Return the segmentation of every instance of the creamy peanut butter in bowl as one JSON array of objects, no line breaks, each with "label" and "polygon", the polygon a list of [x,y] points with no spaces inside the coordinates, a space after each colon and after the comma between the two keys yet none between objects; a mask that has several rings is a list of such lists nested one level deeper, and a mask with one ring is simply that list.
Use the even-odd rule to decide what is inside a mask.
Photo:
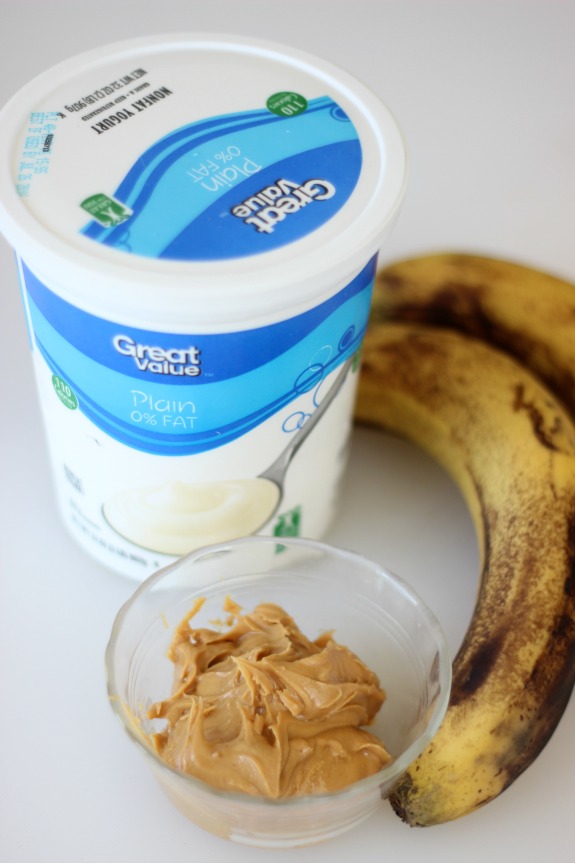
[{"label": "creamy peanut butter in bowl", "polygon": [[328,840],[355,826],[378,809],[406,768],[430,741],[443,718],[449,696],[451,668],[445,637],[434,615],[403,581],[359,555],[312,540],[255,536],[198,549],[144,581],[118,613],[106,652],[109,703],[169,798],[184,815],[204,829],[238,843],[263,847],[291,847]]}]

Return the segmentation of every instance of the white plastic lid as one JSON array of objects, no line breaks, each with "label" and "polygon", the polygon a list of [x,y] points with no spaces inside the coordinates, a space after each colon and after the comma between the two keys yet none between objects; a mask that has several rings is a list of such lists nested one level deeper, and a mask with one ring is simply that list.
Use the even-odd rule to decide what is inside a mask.
[{"label": "white plastic lid", "polygon": [[299,51],[255,40],[225,36],[183,34],[132,40],[94,50],[59,64],[24,87],[0,112],[0,229],[33,271],[64,298],[93,313],[112,318],[128,314],[135,323],[173,324],[175,311],[182,325],[231,327],[277,318],[289,309],[292,315],[318,304],[348,282],[378,250],[398,211],[406,186],[406,158],[403,138],[390,112],[369,89],[339,69]]}]

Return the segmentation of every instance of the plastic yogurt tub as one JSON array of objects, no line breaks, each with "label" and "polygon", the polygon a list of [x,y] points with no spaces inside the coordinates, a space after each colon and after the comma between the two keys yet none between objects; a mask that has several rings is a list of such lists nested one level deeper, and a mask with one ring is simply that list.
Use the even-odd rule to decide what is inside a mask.
[{"label": "plastic yogurt tub", "polygon": [[110,568],[140,580],[193,548],[250,534],[322,536],[334,512],[352,418],[359,350],[366,326],[378,251],[398,212],[407,182],[404,139],[390,113],[364,85],[322,60],[282,46],[228,36],[180,34],[127,41],[87,53],[56,66],[24,87],[0,112],[0,229],[15,249],[60,510],[70,532],[88,553]]}]

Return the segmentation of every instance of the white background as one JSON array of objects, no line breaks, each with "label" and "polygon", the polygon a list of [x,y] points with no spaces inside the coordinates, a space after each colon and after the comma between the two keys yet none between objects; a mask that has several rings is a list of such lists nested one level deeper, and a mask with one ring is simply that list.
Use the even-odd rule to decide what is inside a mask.
[{"label": "white background", "polygon": [[[573,860],[575,737],[573,699],[552,739],[537,761],[501,797],[470,817],[434,828],[412,829],[401,823],[386,803],[365,824],[336,841],[301,851],[261,851],[236,846],[201,832],[170,806],[110,711],[105,694],[103,653],[116,610],[133,591],[133,583],[111,574],[85,556],[66,535],[54,509],[48,466],[11,249],[0,239],[0,322],[2,338],[0,392],[0,568],[0,858],[7,863],[265,863],[270,861],[320,863],[361,858],[362,863],[381,861],[566,863]],[[0,0],[0,105],[37,73],[79,51],[126,37],[179,30],[221,31],[271,38],[311,51],[346,68],[373,88],[396,114],[407,138],[411,161],[410,185],[400,221],[385,248],[381,261],[438,250],[462,250],[502,256],[544,268],[575,281],[575,4],[571,2],[453,2],[338,0],[193,0],[58,2]],[[357,428],[339,516],[328,539],[377,559],[410,580],[442,620],[453,649],[457,648],[472,611],[479,570],[475,537],[463,502],[447,476],[413,446],[375,432]]]}]

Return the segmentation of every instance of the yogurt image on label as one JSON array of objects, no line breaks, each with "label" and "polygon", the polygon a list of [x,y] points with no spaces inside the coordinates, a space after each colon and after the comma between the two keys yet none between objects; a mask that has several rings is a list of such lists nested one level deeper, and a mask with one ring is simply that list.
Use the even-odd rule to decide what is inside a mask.
[{"label": "yogurt image on label", "polygon": [[163,486],[120,493],[104,505],[104,515],[111,526],[123,536],[137,545],[170,555],[182,555],[203,545],[221,542],[255,533],[269,520],[279,501],[279,488],[266,479],[246,479],[236,481],[189,484],[174,481]]},{"label": "yogurt image on label", "polygon": [[370,90],[342,70],[300,51],[255,40],[209,34],[178,34],[130,40],[69,59],[30,82],[0,112],[0,228],[15,250],[58,506],[65,526],[84,550],[110,569],[139,580],[200,545],[254,533],[321,537],[335,513],[350,433],[361,346],[367,324],[379,250],[397,217],[407,181],[404,140],[391,113]]}]

